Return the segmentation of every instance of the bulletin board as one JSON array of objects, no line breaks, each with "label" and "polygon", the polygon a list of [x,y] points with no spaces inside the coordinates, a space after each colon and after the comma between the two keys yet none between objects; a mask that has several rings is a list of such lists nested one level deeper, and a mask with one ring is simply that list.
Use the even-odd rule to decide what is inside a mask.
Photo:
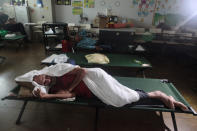
[{"label": "bulletin board", "polygon": [[95,6],[95,0],[84,0],[84,8],[94,8]]}]

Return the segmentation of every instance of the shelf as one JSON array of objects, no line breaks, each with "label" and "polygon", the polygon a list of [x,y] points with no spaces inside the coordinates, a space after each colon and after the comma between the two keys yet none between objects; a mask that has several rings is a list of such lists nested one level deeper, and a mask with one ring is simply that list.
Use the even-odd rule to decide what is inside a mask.
[{"label": "shelf", "polygon": [[63,26],[67,26],[67,23],[63,23],[59,22],[60,23],[44,23],[43,26],[52,26],[50,27],[58,26],[56,27]]},{"label": "shelf", "polygon": [[[45,49],[46,53],[48,51],[61,51],[61,49],[60,48],[56,48],[52,45],[56,44],[52,42],[54,41],[49,41],[49,39],[54,37],[55,38],[59,38],[54,40],[56,41],[53,42],[58,42],[59,40],[59,42],[64,39],[68,40],[66,39],[68,39],[68,35],[67,32],[68,28],[67,23],[45,23],[42,25],[43,37]],[[48,33],[49,30],[53,30],[51,31]],[[58,28],[58,30],[55,29]]]}]

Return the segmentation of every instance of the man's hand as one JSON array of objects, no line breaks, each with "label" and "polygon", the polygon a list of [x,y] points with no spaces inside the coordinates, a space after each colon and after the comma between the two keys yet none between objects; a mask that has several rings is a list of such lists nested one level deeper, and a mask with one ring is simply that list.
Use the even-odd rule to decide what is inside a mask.
[{"label": "man's hand", "polygon": [[168,96],[162,92],[160,91],[156,91],[152,92],[149,92],[148,95],[150,98],[158,99],[162,101],[167,107],[171,109],[175,109],[175,107],[179,107],[180,108],[184,111],[187,111],[188,110],[187,106],[180,102],[175,100],[172,96]]},{"label": "man's hand", "polygon": [[42,93],[40,89],[35,90],[33,92],[34,96],[41,98],[45,98],[47,94],[46,93]]}]

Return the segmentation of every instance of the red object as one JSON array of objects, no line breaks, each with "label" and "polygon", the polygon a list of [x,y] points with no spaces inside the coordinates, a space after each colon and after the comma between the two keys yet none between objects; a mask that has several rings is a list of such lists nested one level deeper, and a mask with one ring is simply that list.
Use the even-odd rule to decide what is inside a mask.
[{"label": "red object", "polygon": [[[52,93],[57,93],[58,91],[68,89],[73,81],[75,79],[76,75],[68,75],[66,74],[62,76],[57,78],[56,80],[56,84],[50,88],[49,92]],[[94,96],[93,95],[91,92],[82,80],[75,88],[73,91],[76,95],[77,96],[81,97],[85,97],[89,98]]]},{"label": "red object", "polygon": [[114,24],[108,24],[108,28],[114,28]]},{"label": "red object", "polygon": [[71,52],[72,50],[72,43],[70,41],[66,40],[62,40],[62,51],[65,52]]},{"label": "red object", "polygon": [[114,28],[125,28],[131,27],[135,26],[131,23],[116,23],[118,24],[114,24]]},{"label": "red object", "polygon": [[80,36],[78,35],[75,36],[75,41],[78,42],[81,40]]}]

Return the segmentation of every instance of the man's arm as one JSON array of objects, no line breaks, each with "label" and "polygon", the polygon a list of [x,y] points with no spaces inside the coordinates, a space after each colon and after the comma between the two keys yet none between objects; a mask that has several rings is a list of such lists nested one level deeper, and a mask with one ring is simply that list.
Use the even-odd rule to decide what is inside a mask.
[{"label": "man's arm", "polygon": [[160,100],[168,107],[172,109],[175,109],[173,108],[178,107],[185,111],[189,110],[188,109],[187,106],[186,106],[182,103],[178,101],[175,100],[172,96],[168,96],[164,93],[160,91],[153,91],[155,92],[150,92],[148,93],[148,97],[151,98]]},{"label": "man's arm", "polygon": [[76,75],[75,79],[73,81],[70,86],[68,90],[70,92],[72,92],[74,89],[80,82],[84,77],[86,73],[85,69],[83,68],[76,68],[74,69],[67,74],[70,75]]},{"label": "man's arm", "polygon": [[75,94],[73,93],[68,92],[70,91],[60,91],[56,93],[58,94],[52,94],[42,93],[39,89],[34,92],[35,96],[43,99],[58,98],[63,99],[75,97]]}]

